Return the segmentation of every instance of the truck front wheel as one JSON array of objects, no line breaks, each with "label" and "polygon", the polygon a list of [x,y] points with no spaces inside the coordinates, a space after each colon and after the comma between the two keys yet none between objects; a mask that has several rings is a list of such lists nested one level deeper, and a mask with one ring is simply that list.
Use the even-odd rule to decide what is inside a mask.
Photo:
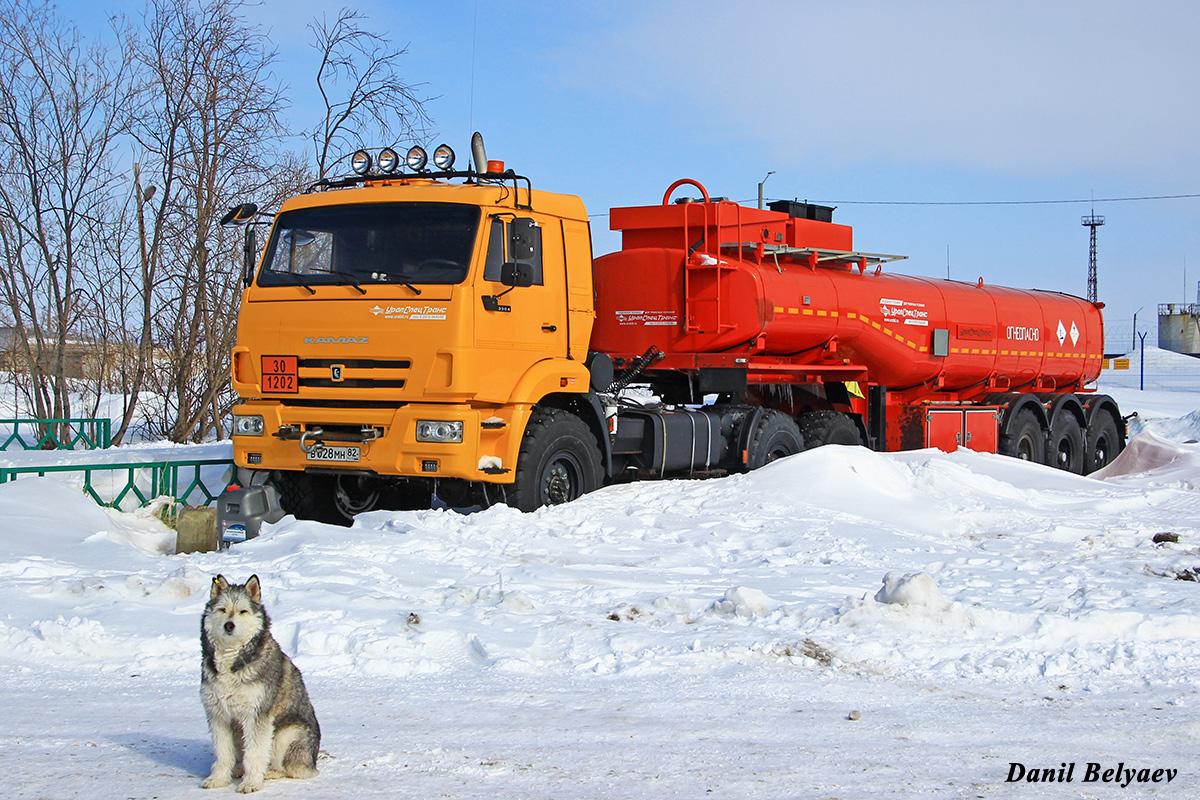
[{"label": "truck front wheel", "polygon": [[600,487],[603,478],[599,448],[591,431],[583,421],[568,412],[557,408],[536,409],[525,431],[513,485],[506,490],[506,503],[526,513],[543,506],[568,502]]},{"label": "truck front wheel", "polygon": [[268,479],[277,491],[282,509],[300,519],[311,520],[342,525],[350,525],[349,519],[339,512],[334,503],[335,481],[333,476],[307,474],[302,472],[280,471],[273,471]]}]

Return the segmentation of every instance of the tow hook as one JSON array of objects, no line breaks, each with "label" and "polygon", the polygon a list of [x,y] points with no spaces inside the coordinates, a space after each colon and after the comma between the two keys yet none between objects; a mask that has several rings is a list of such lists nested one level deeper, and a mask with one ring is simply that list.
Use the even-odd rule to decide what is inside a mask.
[{"label": "tow hook", "polygon": [[[309,453],[312,447],[319,443],[319,439],[324,433],[323,429],[318,426],[304,432],[301,436],[299,442],[299,446],[304,453]],[[310,443],[310,437],[314,440]]]}]

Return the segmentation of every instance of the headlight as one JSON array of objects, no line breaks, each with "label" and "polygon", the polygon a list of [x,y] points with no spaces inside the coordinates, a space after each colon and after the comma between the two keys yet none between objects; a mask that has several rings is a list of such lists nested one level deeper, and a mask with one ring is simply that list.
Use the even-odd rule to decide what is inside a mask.
[{"label": "headlight", "polygon": [[263,435],[265,429],[263,416],[258,415],[234,415],[233,420],[233,434],[247,436],[259,436]]},{"label": "headlight", "polygon": [[461,443],[463,439],[463,421],[448,421],[418,420],[416,430],[416,441],[421,442],[446,443]]}]

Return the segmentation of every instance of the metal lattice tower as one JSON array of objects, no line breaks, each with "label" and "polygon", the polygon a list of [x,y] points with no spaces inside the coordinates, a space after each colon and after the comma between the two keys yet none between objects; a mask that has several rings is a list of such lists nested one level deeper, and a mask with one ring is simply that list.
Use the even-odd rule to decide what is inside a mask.
[{"label": "metal lattice tower", "polygon": [[1097,236],[1096,229],[1105,224],[1105,218],[1094,214],[1094,209],[1092,214],[1082,217],[1082,225],[1090,228],[1089,265],[1087,283],[1087,300],[1092,303],[1096,303],[1098,299],[1097,284]]}]

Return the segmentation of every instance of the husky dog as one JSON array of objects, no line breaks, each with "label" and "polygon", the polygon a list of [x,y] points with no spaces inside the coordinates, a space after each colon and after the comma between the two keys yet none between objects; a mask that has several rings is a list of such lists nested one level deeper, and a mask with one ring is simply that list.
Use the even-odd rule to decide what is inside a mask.
[{"label": "husky dog", "polygon": [[253,576],[243,585],[232,585],[220,574],[213,581],[209,599],[201,620],[202,669],[201,693],[216,756],[210,775],[200,784],[204,789],[228,786],[234,776],[241,776],[240,793],[258,791],[266,778],[308,778],[318,774],[315,767],[321,732],[300,672],[270,634],[270,620],[262,604],[259,577]]}]

